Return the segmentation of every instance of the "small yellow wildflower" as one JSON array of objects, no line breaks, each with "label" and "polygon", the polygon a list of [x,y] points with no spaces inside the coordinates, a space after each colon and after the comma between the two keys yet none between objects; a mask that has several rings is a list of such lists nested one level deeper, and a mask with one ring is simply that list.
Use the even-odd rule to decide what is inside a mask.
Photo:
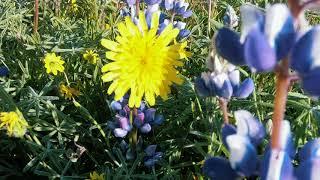
[{"label": "small yellow wildflower", "polygon": [[0,128],[5,127],[7,131],[8,136],[20,137],[24,136],[24,135],[26,132],[28,124],[26,120],[24,118],[22,114],[18,111],[13,111],[9,112],[1,112],[0,115]]},{"label": "small yellow wildflower", "polygon": [[71,9],[73,12],[77,12],[78,10],[77,0],[71,0]]},{"label": "small yellow wildflower", "polygon": [[49,75],[49,73],[53,73],[53,75],[57,75],[58,71],[63,72],[64,72],[64,68],[65,69],[63,65],[66,62],[61,59],[61,56],[56,56],[56,54],[54,53],[49,53],[45,56],[44,60],[46,71]]},{"label": "small yellow wildflower", "polygon": [[95,171],[92,173],[90,173],[90,180],[104,180],[105,179],[104,174],[105,173],[100,174],[100,175]]},{"label": "small yellow wildflower", "polygon": [[99,58],[99,55],[92,50],[87,50],[85,54],[83,54],[83,58],[93,64],[97,64],[96,63]]},{"label": "small yellow wildflower", "polygon": [[77,90],[78,89],[72,88],[63,84],[61,84],[59,88],[60,93],[67,99],[71,99],[70,100],[76,96],[77,96],[81,93]]},{"label": "small yellow wildflower", "polygon": [[108,24],[105,24],[105,29],[108,30],[112,27]]},{"label": "small yellow wildflower", "polygon": [[177,47],[180,58],[180,59],[184,59],[190,57],[191,55],[192,54],[184,49],[187,47],[187,41],[183,41],[185,42],[179,43],[175,42],[175,44]]}]

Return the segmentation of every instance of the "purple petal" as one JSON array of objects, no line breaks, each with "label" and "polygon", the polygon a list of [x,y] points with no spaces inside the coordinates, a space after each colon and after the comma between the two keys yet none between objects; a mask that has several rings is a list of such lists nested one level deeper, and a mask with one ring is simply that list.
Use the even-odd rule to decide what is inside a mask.
[{"label": "purple petal", "polygon": [[156,109],[152,108],[147,109],[145,112],[144,110],[145,121],[148,122],[152,122],[154,120],[155,116]]},{"label": "purple petal", "polygon": [[276,64],[276,57],[275,52],[271,47],[267,41],[267,40],[264,34],[256,27],[254,27],[247,36],[244,46],[245,58],[247,64],[256,71],[260,72],[263,71],[272,71]]},{"label": "purple petal", "polygon": [[229,78],[230,81],[234,90],[236,90],[240,84],[240,71],[237,69],[236,69],[232,71],[228,74]]},{"label": "purple petal", "polygon": [[130,6],[134,5],[136,2],[136,0],[126,0],[127,4]]},{"label": "purple petal", "polygon": [[303,88],[306,92],[307,93],[312,96],[316,96],[316,97],[320,96],[320,85],[318,83],[320,79],[320,67],[319,67],[312,70],[304,76],[303,75],[302,82],[302,86]]},{"label": "purple petal", "polygon": [[320,177],[320,158],[314,158],[316,159],[311,159],[307,161],[302,162],[299,166],[296,171],[296,176],[298,179],[305,180],[318,180]]},{"label": "purple petal", "polygon": [[161,125],[164,121],[164,116],[162,115],[156,115],[154,121],[153,120],[152,125]]},{"label": "purple petal", "polygon": [[320,43],[319,45],[320,39],[320,26],[316,26],[301,37],[295,44],[292,50],[292,53],[290,57],[291,59],[291,67],[295,70],[302,74],[307,72],[311,70],[312,68],[319,67],[320,65]]},{"label": "purple petal", "polygon": [[248,78],[244,80],[238,88],[237,91],[236,91],[234,96],[238,97],[239,98],[247,98],[254,90],[254,83],[252,79],[250,78]]},{"label": "purple petal", "polygon": [[159,160],[158,159],[150,158],[148,159],[144,162],[144,165],[149,168],[151,168],[155,166],[155,165]]},{"label": "purple petal", "polygon": [[242,34],[241,35],[241,40],[239,40],[243,43],[245,41],[246,37],[252,29],[253,27],[257,27],[258,26],[260,30],[263,30],[264,28],[264,23],[265,19],[264,14],[258,7],[251,5],[247,4],[240,6],[241,18],[241,23],[242,21],[241,30]]},{"label": "purple petal", "polygon": [[238,135],[247,136],[250,138],[251,142],[255,145],[259,145],[262,141],[265,136],[266,133],[264,127],[260,121],[256,118],[249,112],[245,110],[239,110],[234,113],[236,121],[237,121],[237,133]]},{"label": "purple petal", "polygon": [[264,180],[271,180],[269,179],[276,180],[293,180],[293,168],[290,157],[288,155],[285,151],[279,151],[274,150],[270,151],[267,151],[264,157],[262,162],[261,173],[261,179]]},{"label": "purple petal", "polygon": [[191,31],[186,29],[182,29],[182,31],[181,29],[178,36],[182,39],[188,37],[190,35]]},{"label": "purple petal", "polygon": [[145,133],[145,134],[150,132],[151,130],[151,125],[149,123],[145,123],[140,129],[141,133]]},{"label": "purple petal", "polygon": [[245,64],[243,46],[240,42],[240,36],[235,32],[227,28],[221,28],[218,32],[215,38],[215,43],[218,54],[231,63],[235,65],[243,65]]},{"label": "purple petal", "polygon": [[147,5],[151,5],[158,4],[163,0],[145,0],[145,2]]},{"label": "purple petal", "polygon": [[149,145],[145,150],[145,152],[147,155],[148,156],[154,156],[157,146],[158,145]]},{"label": "purple petal", "polygon": [[230,164],[226,159],[218,157],[213,157],[208,159],[207,159],[204,164],[203,171],[205,175],[212,179],[223,180],[233,180],[237,179],[238,176],[235,171],[231,168]]},{"label": "purple petal", "polygon": [[112,101],[110,105],[112,110],[115,111],[120,111],[122,108],[121,103],[120,103],[117,101]]},{"label": "purple petal", "polygon": [[1,67],[0,68],[0,77],[3,76],[7,76],[9,73],[9,69],[7,67],[3,66]]},{"label": "purple petal", "polygon": [[164,0],[163,3],[164,1],[164,6],[166,10],[170,10],[173,9],[174,5],[174,0]]},{"label": "purple petal", "polygon": [[285,151],[292,159],[295,155],[295,151],[296,152],[293,141],[292,133],[290,127],[290,122],[286,120],[283,120],[281,125],[280,138],[280,146],[281,150]]},{"label": "purple petal", "polygon": [[183,21],[179,21],[174,23],[174,27],[179,29],[180,30],[185,29],[186,23],[182,22]]},{"label": "purple petal", "polygon": [[279,60],[287,56],[289,52],[294,44],[295,38],[295,34],[294,21],[289,9],[288,8],[285,4],[276,4],[271,6],[267,9],[266,16],[266,25],[264,30],[270,46],[274,48],[276,52],[277,58]]},{"label": "purple petal", "polygon": [[228,144],[226,142],[226,138],[230,135],[236,134],[237,132],[236,128],[232,125],[228,124],[223,124],[222,129],[222,133],[221,131],[222,137],[222,141],[224,145],[225,145],[227,149],[229,149]]},{"label": "purple petal", "polygon": [[128,132],[128,131],[125,130],[121,128],[115,128],[117,129],[113,129],[115,130],[113,131],[115,136],[118,137],[122,138],[126,136]]},{"label": "purple petal", "polygon": [[229,147],[230,155],[229,161],[230,160],[231,167],[239,174],[243,176],[250,176],[255,172],[258,161],[257,157],[257,153],[255,148],[252,143],[251,145],[250,139],[244,136],[238,135],[231,135],[226,138],[226,140]]},{"label": "purple petal", "polygon": [[217,96],[227,98],[225,99],[230,99],[233,93],[233,89],[230,81],[227,74],[226,73],[222,73],[222,74],[215,75],[212,80],[213,80],[214,83]]},{"label": "purple petal", "polygon": [[199,77],[197,77],[195,81],[195,88],[197,92],[199,95],[199,96],[203,97],[207,97],[211,95],[211,93],[209,89],[210,88],[207,88],[205,83],[203,79]]},{"label": "purple petal", "polygon": [[131,129],[129,122],[129,120],[125,117],[121,117],[117,120],[119,120],[120,127],[125,130],[128,131],[132,130]]},{"label": "purple petal", "polygon": [[309,160],[310,159],[316,158],[320,158],[320,138],[318,138],[313,140],[312,140],[305,144],[299,152],[299,158],[300,162]]},{"label": "purple petal", "polygon": [[139,128],[145,123],[140,120],[141,119],[136,118],[135,117],[133,124],[134,122],[135,127]]},{"label": "purple petal", "polygon": [[184,11],[182,14],[183,19],[184,18],[188,18],[188,17],[192,16],[193,12],[190,10],[186,10],[188,11]]}]

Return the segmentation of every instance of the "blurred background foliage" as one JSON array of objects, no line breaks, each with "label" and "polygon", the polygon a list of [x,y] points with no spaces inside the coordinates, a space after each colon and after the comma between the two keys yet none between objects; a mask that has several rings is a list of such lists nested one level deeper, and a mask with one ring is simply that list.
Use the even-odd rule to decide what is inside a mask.
[{"label": "blurred background foliage", "polygon": [[[31,128],[22,139],[8,137],[4,131],[0,131],[0,179],[33,179],[38,178],[49,179],[88,179],[90,171],[105,173],[107,179],[203,179],[201,169],[203,160],[210,155],[228,154],[220,139],[221,115],[215,99],[200,99],[195,92],[193,84],[194,78],[206,69],[205,64],[215,30],[222,26],[222,18],[228,4],[234,7],[238,13],[241,3],[250,2],[264,8],[268,3],[283,2],[262,0],[255,1],[225,0],[212,1],[211,17],[209,19],[208,6],[209,2],[202,0],[188,0],[194,13],[186,24],[192,33],[188,40],[189,48],[193,55],[186,62],[181,71],[186,82],[181,86],[174,86],[171,95],[167,101],[158,100],[155,108],[165,116],[165,123],[144,138],[144,144],[156,144],[165,155],[160,165],[150,170],[143,166],[143,150],[138,151],[137,157],[133,160],[127,160],[120,147],[121,140],[114,137],[107,126],[107,121],[113,119],[114,113],[109,109],[112,98],[106,94],[107,84],[102,83],[100,69],[107,61],[104,56],[105,51],[99,43],[102,38],[114,39],[117,33],[116,25],[121,19],[119,9],[125,5],[121,2],[106,0],[77,0],[77,6],[66,0],[39,0],[39,24],[38,33],[33,33],[34,0],[0,0],[0,64],[7,66],[10,71],[9,77],[0,78],[0,87],[7,93],[0,93],[0,111],[10,111],[6,97],[11,97],[13,103],[22,111]],[[319,136],[320,110],[320,103],[304,95],[300,87],[295,85],[289,95],[286,117],[292,124],[296,144],[299,148],[308,140]],[[230,116],[234,110],[243,109],[249,110],[268,126],[272,115],[274,88],[274,74],[251,74],[248,69],[241,69],[242,77],[250,76],[255,80],[256,90],[248,100],[233,100],[230,104]],[[43,66],[43,57],[48,52],[57,52],[66,62],[66,75],[72,86],[77,88],[81,93],[74,102],[64,99],[59,93],[58,86],[66,81],[63,75],[55,77],[47,75]],[[94,49],[100,54],[101,62],[96,65],[90,64],[83,60],[82,55],[87,49]],[[320,21],[316,13],[311,12],[307,15],[313,24]]]}]

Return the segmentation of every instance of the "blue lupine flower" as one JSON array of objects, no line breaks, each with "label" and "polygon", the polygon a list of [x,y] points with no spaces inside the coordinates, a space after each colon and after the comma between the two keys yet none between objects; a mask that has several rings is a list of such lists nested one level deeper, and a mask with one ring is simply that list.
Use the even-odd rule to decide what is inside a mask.
[{"label": "blue lupine flower", "polygon": [[145,103],[141,102],[140,106],[135,113],[137,114],[135,114],[130,112],[130,108],[128,106],[128,95],[125,95],[125,97],[118,101],[113,101],[110,105],[113,111],[114,111],[118,114],[116,114],[115,122],[109,121],[109,128],[113,130],[115,136],[123,138],[124,137],[131,131],[132,127],[132,126],[129,121],[131,114],[133,121],[133,125],[138,128],[141,133],[149,133],[154,126],[158,126],[162,124],[164,120],[163,116],[159,114],[156,114],[156,110],[153,108],[147,108]]},{"label": "blue lupine flower", "polygon": [[161,3],[162,0],[145,0],[145,2],[148,6],[157,4]]},{"label": "blue lupine flower", "polygon": [[241,84],[240,81],[240,74],[239,70],[235,69],[235,67],[231,65],[227,65],[229,66],[222,68],[222,70],[215,70],[217,71],[211,73],[207,72],[208,73],[205,72],[201,74],[201,78],[197,78],[195,82],[195,87],[200,96],[206,97],[211,96],[215,96],[222,97],[228,99],[230,99],[232,95],[233,96],[239,98],[246,98],[253,92],[254,88],[254,84],[252,79],[250,78],[245,79]]},{"label": "blue lupine flower", "polygon": [[301,162],[309,159],[316,158],[320,158],[320,138],[319,138],[312,140],[305,144],[299,152],[299,159]]},{"label": "blue lupine flower", "polygon": [[253,116],[250,112],[243,110],[239,110],[234,113],[235,118],[237,122],[237,134],[249,137],[249,138],[251,142],[252,143],[257,146],[258,145],[261,143],[266,134],[265,130],[263,126],[259,120]]},{"label": "blue lupine flower", "polygon": [[247,64],[249,66],[255,71],[269,71],[273,70],[278,61],[287,56],[294,43],[295,37],[295,33],[293,19],[288,8],[283,4],[276,4],[267,8],[266,15],[263,15],[260,10],[248,5],[243,6],[241,9],[241,13],[243,18],[242,27],[242,36],[226,28],[219,30],[216,37],[216,44],[217,52],[224,58],[234,64],[239,65]]},{"label": "blue lupine flower", "polygon": [[167,10],[172,10],[172,12],[173,14],[182,16],[183,18],[187,18],[191,16],[192,15],[192,11],[187,9],[189,5],[190,4],[183,1],[185,0],[164,0],[161,5]]},{"label": "blue lupine flower", "polygon": [[262,162],[261,173],[261,179],[264,180],[268,180],[272,179],[277,180],[292,180],[294,179],[293,168],[290,157],[289,156],[286,151],[276,150],[270,150],[266,152]]},{"label": "blue lupine flower", "polygon": [[291,62],[291,67],[298,72],[302,80],[302,86],[305,91],[312,96],[320,97],[320,87],[313,84],[318,82],[320,77],[320,54],[319,56],[320,47],[319,43],[320,39],[320,24],[311,29],[298,39],[293,48],[292,53],[290,58]]},{"label": "blue lupine flower", "polygon": [[120,116],[116,116],[116,121],[114,122],[110,121],[108,122],[109,128],[113,130],[114,135],[117,137],[123,138],[124,137],[131,131],[132,127],[130,124],[129,119],[125,117]]},{"label": "blue lupine flower", "polygon": [[143,109],[139,109],[137,113],[137,115],[134,120],[134,124],[138,129],[139,127],[140,132],[145,133],[149,133],[151,130],[152,126],[160,125],[162,124],[164,119],[162,115],[160,115],[156,114],[156,110],[153,108],[145,108]]},{"label": "blue lupine flower", "polygon": [[9,73],[9,69],[7,67],[3,66],[1,67],[0,68],[0,77],[3,76],[7,76]]},{"label": "blue lupine flower", "polygon": [[225,16],[224,14],[223,21],[224,25],[230,28],[236,28],[234,27],[238,26],[238,22],[239,20],[238,16],[237,16],[235,11],[232,6],[228,5],[226,11]]},{"label": "blue lupine flower", "polygon": [[232,168],[228,160],[220,157],[214,157],[207,159],[205,162],[203,169],[204,174],[214,180],[216,179],[219,180],[233,180],[238,178],[239,176]]},{"label": "blue lupine flower", "polygon": [[299,156],[300,164],[296,170],[296,176],[298,179],[309,180],[315,180],[319,179],[320,175],[320,140],[318,137],[317,139],[310,141],[306,144],[304,146],[299,153]]},{"label": "blue lupine flower", "polygon": [[151,168],[155,166],[162,158],[163,154],[162,152],[156,152],[157,145],[150,145],[145,149],[146,157],[145,155],[144,165],[149,168]]},{"label": "blue lupine flower", "polygon": [[257,169],[258,165],[258,160],[257,155],[256,146],[260,144],[265,135],[265,130],[262,124],[253,116],[247,111],[241,110],[235,112],[235,118],[238,125],[237,130],[233,125],[224,124],[222,130],[222,139],[230,153],[229,163],[224,159],[219,158],[215,157],[207,159],[204,166],[204,173],[211,178],[224,179],[228,179],[222,177],[226,176],[230,176],[229,179],[236,179],[236,177],[248,177],[252,175],[256,174]]}]

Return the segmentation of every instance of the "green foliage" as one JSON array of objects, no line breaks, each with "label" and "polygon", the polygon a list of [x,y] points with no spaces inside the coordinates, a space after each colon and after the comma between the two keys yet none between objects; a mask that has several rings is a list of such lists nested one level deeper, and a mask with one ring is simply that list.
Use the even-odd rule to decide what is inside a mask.
[{"label": "green foliage", "polygon": [[[114,137],[107,124],[115,115],[110,109],[111,98],[106,93],[107,85],[100,80],[102,64],[108,63],[104,57],[105,50],[100,46],[100,40],[105,37],[114,39],[116,35],[116,24],[121,20],[118,7],[123,4],[105,0],[77,0],[78,10],[73,12],[69,1],[56,1],[40,0],[39,11],[39,32],[33,35],[33,1],[0,0],[0,63],[11,69],[9,77],[0,78],[0,111],[9,111],[11,106],[18,107],[30,125],[29,130],[23,139],[9,138],[4,130],[0,131],[0,178],[17,178],[32,179],[42,177],[53,179],[87,179],[90,172],[97,171],[106,175],[107,179],[202,179],[201,167],[204,159],[210,155],[229,155],[221,141],[220,130],[222,122],[221,113],[215,99],[203,99],[197,96],[193,84],[194,78],[206,69],[205,64],[211,44],[211,38],[216,29],[222,26],[222,18],[226,5],[230,4],[238,10],[243,1],[215,1],[211,17],[208,21],[208,4],[201,0],[190,0],[194,15],[189,20],[187,26],[192,32],[189,42],[189,50],[193,53],[192,57],[185,61],[185,66],[181,71],[186,82],[181,86],[174,86],[171,95],[167,101],[158,100],[156,108],[164,115],[167,121],[144,139],[144,144],[157,144],[165,154],[160,166],[150,169],[143,167],[144,149],[137,149],[137,157],[132,160],[126,160],[126,155],[120,148],[121,141]],[[289,96],[286,118],[291,122],[295,137],[295,142],[300,148],[306,141],[319,136],[320,110],[320,103],[305,96],[299,86],[294,86]],[[274,92],[274,74],[246,74],[247,69],[242,76],[250,76],[257,82],[254,94],[248,100],[233,100],[230,104],[230,112],[240,109],[246,109],[257,115],[264,124],[269,124],[272,115]],[[82,93],[74,100],[66,100],[59,94],[59,85],[67,82],[63,75],[55,77],[46,74],[43,64],[44,55],[48,52],[56,52],[66,61],[66,76],[71,85]],[[86,49],[95,49],[102,60],[95,65],[87,63],[81,56]],[[262,0],[256,3],[264,7],[268,1]],[[110,25],[110,29],[105,29],[106,24]],[[208,23],[212,24],[209,30]]]}]

